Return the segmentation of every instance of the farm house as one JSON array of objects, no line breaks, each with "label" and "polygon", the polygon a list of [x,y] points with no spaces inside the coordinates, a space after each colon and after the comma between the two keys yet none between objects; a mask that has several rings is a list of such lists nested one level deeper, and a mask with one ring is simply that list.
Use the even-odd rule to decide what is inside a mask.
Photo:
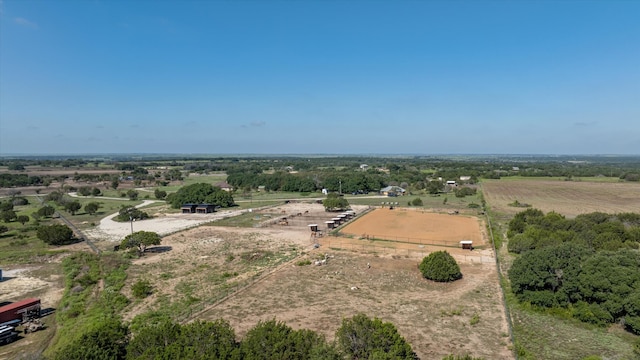
[{"label": "farm house", "polygon": [[405,189],[402,188],[398,186],[388,186],[386,187],[381,189],[380,192],[381,195],[390,196],[401,196],[405,194]]}]

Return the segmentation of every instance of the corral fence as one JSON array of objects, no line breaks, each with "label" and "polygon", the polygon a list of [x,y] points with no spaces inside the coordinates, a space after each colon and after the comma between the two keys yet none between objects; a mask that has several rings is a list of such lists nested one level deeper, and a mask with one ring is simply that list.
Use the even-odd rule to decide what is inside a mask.
[{"label": "corral fence", "polygon": [[358,235],[338,232],[332,234],[339,237],[350,238],[358,240],[384,242],[420,245],[439,246],[460,248],[460,241],[428,239],[387,235],[364,234]]},{"label": "corral fence", "polygon": [[256,215],[266,219],[260,223],[255,225],[254,227],[271,227],[280,224],[284,218],[286,218],[287,226],[292,226],[305,227],[311,223],[318,223],[320,230],[327,232],[337,230],[352,222],[356,219],[366,214],[374,209],[374,207],[368,206],[370,207],[358,213],[351,219],[347,220],[340,225],[333,229],[329,229],[325,227],[324,221],[330,220],[340,212],[311,212],[307,211],[294,213],[266,214],[256,214]]},{"label": "corral fence", "polygon": [[[326,237],[319,241],[322,246],[327,248],[361,252],[365,253],[384,254],[405,257],[417,257],[422,258],[434,251],[433,248],[429,249],[421,245],[410,243],[397,243],[381,241],[375,241],[359,240],[340,237]],[[490,256],[485,256],[478,252],[469,251],[468,254],[461,255],[455,253],[454,257],[459,260],[468,263],[494,263],[495,259]],[[434,246],[442,246],[440,243]]]}]

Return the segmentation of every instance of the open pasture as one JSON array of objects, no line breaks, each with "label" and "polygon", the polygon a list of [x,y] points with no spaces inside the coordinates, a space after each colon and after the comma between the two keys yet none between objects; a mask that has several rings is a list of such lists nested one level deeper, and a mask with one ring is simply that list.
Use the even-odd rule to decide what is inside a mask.
[{"label": "open pasture", "polygon": [[615,183],[597,182],[548,180],[531,179],[517,180],[483,180],[482,185],[485,199],[492,209],[497,212],[507,214],[514,214],[523,210],[525,208],[508,206],[515,201],[528,204],[545,212],[555,211],[568,217],[574,217],[578,215],[597,211],[609,213],[636,212],[640,210],[640,183],[620,182]]},{"label": "open pasture", "polygon": [[[331,214],[323,212],[318,204],[291,204],[276,206],[252,215],[261,217],[269,212],[273,217],[297,214],[288,226],[274,225],[258,228],[206,226],[166,236],[160,248],[167,250],[149,254],[135,261],[130,270],[130,284],[141,278],[150,280],[155,290],[150,297],[130,305],[124,318],[130,320],[137,314],[151,310],[169,312],[180,321],[227,319],[241,337],[260,320],[278,319],[295,328],[305,328],[319,332],[332,339],[343,318],[362,312],[392,322],[422,359],[437,359],[449,354],[471,354],[489,359],[513,359],[501,294],[492,250],[467,250],[448,248],[460,263],[463,279],[450,284],[436,283],[423,279],[417,267],[423,256],[442,247],[422,246],[422,253],[413,252],[399,253],[394,250],[376,252],[337,250],[327,240],[364,242],[356,239],[323,237],[317,240],[321,247],[314,249],[309,237],[308,221]],[[476,260],[466,261],[461,256],[462,252],[476,256]],[[327,258],[326,265],[315,266],[313,261]],[[446,218],[464,218],[460,216],[442,215]],[[417,248],[417,244],[396,243]]]},{"label": "open pasture", "polygon": [[[489,359],[511,359],[507,326],[501,301],[495,263],[460,264],[464,278],[451,284],[436,283],[423,279],[417,268],[420,258],[395,256],[377,256],[347,251],[337,251],[322,247],[306,254],[250,286],[199,314],[199,318],[211,320],[221,318],[228,320],[241,337],[260,320],[278,319],[293,327],[315,330],[332,340],[343,319],[361,312],[393,323],[410,343],[421,359],[439,359],[449,354],[471,354]],[[328,255],[326,266],[302,266],[295,264],[303,259],[313,260],[324,257]]]}]

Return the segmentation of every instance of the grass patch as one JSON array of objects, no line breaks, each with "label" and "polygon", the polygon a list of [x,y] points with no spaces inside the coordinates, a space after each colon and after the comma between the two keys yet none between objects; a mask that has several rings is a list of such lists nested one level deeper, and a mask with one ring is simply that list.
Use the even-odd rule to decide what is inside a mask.
[{"label": "grass patch", "polygon": [[245,213],[240,215],[223,219],[209,223],[206,225],[216,226],[239,227],[253,227],[263,221],[267,220],[267,218],[263,218],[261,215],[254,213]]},{"label": "grass patch", "polygon": [[[117,316],[130,301],[120,293],[127,277],[126,271],[130,262],[120,254],[115,253],[99,255],[81,252],[72,255],[64,259],[62,265],[65,281],[65,292],[56,313],[56,321],[60,326],[44,355],[49,358],[58,350],[68,345],[95,326],[108,317]],[[96,288],[99,284],[103,286],[97,293]]]}]

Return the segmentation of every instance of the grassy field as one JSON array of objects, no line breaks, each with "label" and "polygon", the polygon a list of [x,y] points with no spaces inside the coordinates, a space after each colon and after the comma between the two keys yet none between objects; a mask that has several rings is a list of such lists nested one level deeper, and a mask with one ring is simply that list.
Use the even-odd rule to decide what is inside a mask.
[{"label": "grassy field", "polygon": [[[613,213],[622,212],[638,212],[640,201],[640,184],[603,181],[599,178],[589,178],[582,181],[565,181],[560,178],[551,180],[547,178],[507,178],[499,180],[483,180],[482,186],[494,230],[506,232],[507,224],[514,214],[525,209],[508,206],[515,200],[526,203],[546,212],[555,211],[569,217],[597,211]],[[619,324],[606,328],[598,328],[564,317],[536,311],[518,304],[511,294],[506,278],[506,273],[515,256],[506,252],[506,243],[498,250],[508,303],[513,320],[514,336],[521,359],[582,359],[591,355],[596,355],[603,359],[637,359],[639,354],[634,353],[634,344],[639,338],[623,330]]]},{"label": "grassy field", "polygon": [[158,189],[163,190],[169,193],[174,192],[178,190],[182,187],[198,183],[208,183],[214,185],[218,183],[226,180],[227,176],[225,173],[214,173],[212,174],[201,175],[199,174],[192,174],[186,177],[178,184],[166,186],[157,187]]},{"label": "grassy field", "polygon": [[[59,249],[48,245],[36,237],[37,226],[31,214],[38,210],[40,206],[38,202],[34,198],[30,198],[30,204],[22,206],[15,206],[14,210],[18,216],[23,215],[29,216],[29,221],[23,225],[16,221],[1,224],[9,229],[8,231],[0,235],[0,264],[13,264],[31,262],[38,258],[54,255],[65,250],[57,250]],[[38,224],[45,225],[50,224],[55,222],[55,220],[49,219],[41,219]]]}]

